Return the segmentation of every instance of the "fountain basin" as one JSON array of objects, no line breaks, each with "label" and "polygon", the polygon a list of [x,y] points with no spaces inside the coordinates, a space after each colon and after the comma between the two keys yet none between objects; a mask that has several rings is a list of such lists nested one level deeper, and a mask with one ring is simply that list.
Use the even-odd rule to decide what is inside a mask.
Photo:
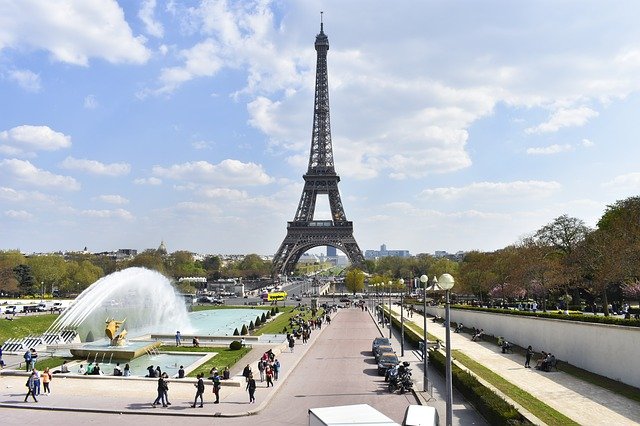
[{"label": "fountain basin", "polygon": [[151,352],[157,347],[161,346],[161,342],[129,342],[125,345],[119,346],[109,346],[108,343],[90,342],[92,343],[86,343],[79,347],[69,349],[72,355],[76,358],[93,360],[91,359],[128,361]]}]

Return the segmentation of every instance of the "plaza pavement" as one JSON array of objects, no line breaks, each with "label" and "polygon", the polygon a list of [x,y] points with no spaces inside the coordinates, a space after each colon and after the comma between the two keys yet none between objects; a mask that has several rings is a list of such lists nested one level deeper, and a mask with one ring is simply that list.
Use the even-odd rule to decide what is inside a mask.
[{"label": "plaza pavement", "polygon": [[[503,354],[498,346],[489,342],[480,341],[474,342],[469,335],[455,333],[451,330],[451,350],[458,350],[568,417],[582,425],[629,425],[640,424],[640,404],[624,397],[560,371],[546,372],[524,367],[524,357],[519,354]],[[427,320],[427,332],[445,343],[446,330],[444,325]],[[423,316],[415,312],[412,318],[404,319],[414,323],[422,329],[423,325]],[[400,316],[400,306],[393,306],[394,313]],[[538,353],[542,350],[553,351],[553,348],[533,348]],[[534,366],[536,357],[531,361]],[[486,330],[490,335],[492,330]]]}]

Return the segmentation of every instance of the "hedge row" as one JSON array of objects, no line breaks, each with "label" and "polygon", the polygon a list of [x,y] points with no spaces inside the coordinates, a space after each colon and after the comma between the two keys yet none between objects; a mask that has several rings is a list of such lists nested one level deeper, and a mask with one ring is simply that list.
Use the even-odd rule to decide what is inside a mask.
[{"label": "hedge row", "polygon": [[614,317],[610,317],[589,315],[568,315],[559,313],[543,312],[536,312],[520,311],[509,309],[489,308],[485,308],[462,305],[457,305],[451,309],[459,309],[502,314],[509,315],[529,316],[543,318],[558,319],[568,321],[586,322],[595,323],[627,326],[636,327],[640,327],[640,320],[632,319],[626,319]]},{"label": "hedge row", "polygon": [[[452,363],[452,384],[468,401],[472,403],[487,421],[490,424],[530,425],[531,423],[523,416],[515,408],[482,384],[473,376]],[[429,359],[434,368],[444,375],[445,373],[445,356],[438,351],[429,351]]]}]

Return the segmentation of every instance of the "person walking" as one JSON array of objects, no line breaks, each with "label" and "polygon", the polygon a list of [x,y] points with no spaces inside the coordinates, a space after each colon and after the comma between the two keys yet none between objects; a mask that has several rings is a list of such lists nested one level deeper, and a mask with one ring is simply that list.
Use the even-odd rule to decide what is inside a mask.
[{"label": "person walking", "polygon": [[32,351],[28,350],[24,353],[23,357],[25,361],[25,367],[27,372],[30,371],[32,371],[31,362],[32,361],[31,352]]},{"label": "person walking", "polygon": [[27,402],[29,396],[31,395],[34,401],[34,402],[38,402],[36,398],[35,389],[36,391],[35,384],[36,373],[34,369],[26,382],[27,389],[28,387],[28,392],[25,397],[24,402]]},{"label": "person walking", "polygon": [[52,379],[52,376],[50,372],[48,367],[45,369],[41,375],[42,382],[44,391],[44,394],[50,395],[51,394],[50,387],[50,383]]},{"label": "person walking", "polygon": [[294,352],[295,340],[293,336],[291,336],[289,340],[289,348],[291,353],[293,353]]},{"label": "person walking", "polygon": [[198,382],[194,385],[197,389],[194,401],[194,403],[190,406],[195,409],[198,398],[200,398],[200,403],[199,407],[203,409],[203,396],[205,389],[205,387],[203,379],[203,373],[199,373],[197,376]]},{"label": "person walking", "polygon": [[265,368],[265,373],[267,385],[267,389],[271,384],[272,388],[274,386],[273,381],[273,370],[271,366],[269,365],[268,364]]},{"label": "person walking", "polygon": [[155,408],[158,403],[161,402],[163,407],[167,407],[167,405],[165,395],[165,388],[166,384],[165,380],[163,376],[158,377],[157,388],[157,397],[153,403],[152,402],[152,407]]},{"label": "person walking", "polygon": [[247,364],[243,370],[242,376],[245,377],[246,381],[248,381],[249,377],[252,373],[250,366]]},{"label": "person walking", "polygon": [[175,336],[176,346],[181,346],[181,334],[179,330],[177,330]]},{"label": "person walking", "polygon": [[279,372],[281,365],[278,359],[275,359],[273,366],[274,379],[277,381],[279,376]]},{"label": "person walking", "polygon": [[253,377],[253,375],[250,375],[247,382],[246,389],[248,391],[250,400],[249,403],[255,403],[255,397],[256,383]]},{"label": "person walking", "polygon": [[168,395],[168,389],[169,391],[168,383],[167,378],[168,380],[168,375],[166,372],[162,374],[162,378],[164,378],[164,396],[166,403],[167,406],[172,404],[169,402]]},{"label": "person walking", "polygon": [[213,392],[215,395],[216,399],[213,404],[218,404],[219,402],[219,396],[221,383],[221,379],[219,374],[217,370],[214,372],[213,379]]},{"label": "person walking", "polygon": [[531,345],[530,344],[527,348],[526,353],[526,360],[524,366],[526,368],[531,368],[530,365],[530,361],[534,352]]},{"label": "person walking", "polygon": [[262,383],[264,380],[265,363],[266,362],[261,359],[258,362],[258,368],[260,375],[260,379]]}]

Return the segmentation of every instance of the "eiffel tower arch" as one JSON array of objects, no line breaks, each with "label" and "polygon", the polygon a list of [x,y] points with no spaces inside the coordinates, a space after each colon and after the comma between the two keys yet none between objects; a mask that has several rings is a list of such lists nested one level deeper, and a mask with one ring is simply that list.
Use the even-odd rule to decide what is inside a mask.
[{"label": "eiffel tower arch", "polygon": [[[273,260],[273,274],[288,274],[293,271],[300,258],[306,251],[319,246],[333,246],[346,254],[353,265],[363,265],[364,257],[353,235],[353,223],[346,218],[338,187],[340,178],[335,171],[331,138],[327,64],[328,38],[323,29],[323,24],[321,21],[320,33],[316,36],[315,45],[317,59],[312,137],[308,170],[303,176],[305,184],[294,219],[288,223],[286,236]],[[323,194],[328,196],[331,213],[331,220],[313,220],[317,196]]]}]

